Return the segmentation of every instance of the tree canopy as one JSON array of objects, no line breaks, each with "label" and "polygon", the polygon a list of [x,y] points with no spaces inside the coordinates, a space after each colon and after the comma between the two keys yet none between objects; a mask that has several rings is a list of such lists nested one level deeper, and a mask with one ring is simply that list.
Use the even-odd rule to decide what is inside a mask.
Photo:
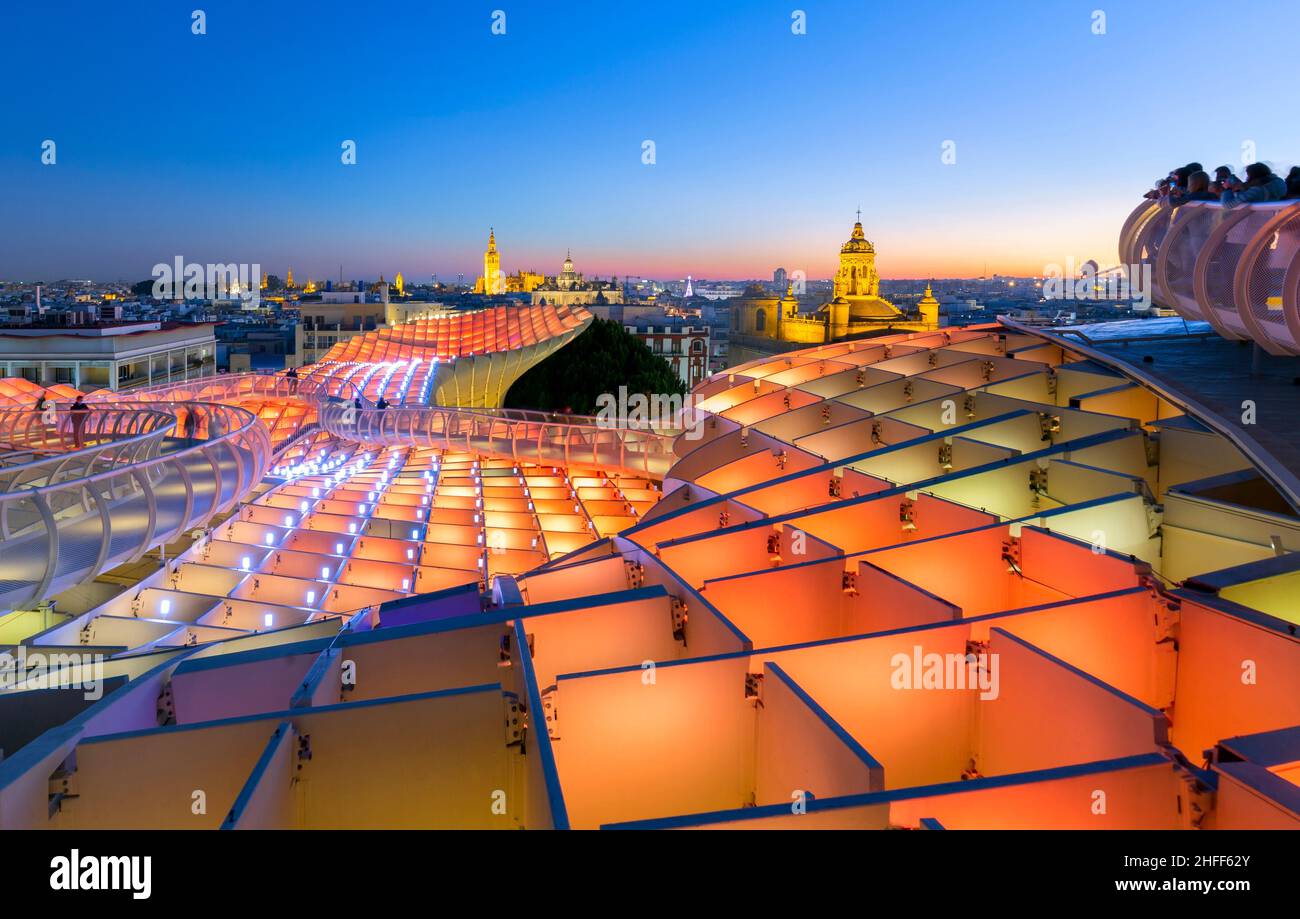
[{"label": "tree canopy", "polygon": [[587,415],[597,413],[597,398],[604,394],[617,395],[620,386],[626,386],[628,394],[662,395],[685,394],[685,386],[666,360],[652,353],[643,342],[626,331],[619,322],[596,318],[589,327],[567,345],[528,370],[512,385],[505,399],[506,407],[570,412]]}]

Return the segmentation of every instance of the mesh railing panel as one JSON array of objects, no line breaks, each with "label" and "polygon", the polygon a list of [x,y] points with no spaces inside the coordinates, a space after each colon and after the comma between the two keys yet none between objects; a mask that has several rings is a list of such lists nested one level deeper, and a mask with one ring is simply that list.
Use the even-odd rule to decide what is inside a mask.
[{"label": "mesh railing panel", "polygon": [[1241,269],[1238,309],[1247,312],[1255,328],[1266,338],[1288,353],[1300,353],[1300,344],[1285,316],[1283,298],[1285,277],[1300,253],[1300,205],[1279,215],[1265,227],[1254,241],[1251,256]]}]

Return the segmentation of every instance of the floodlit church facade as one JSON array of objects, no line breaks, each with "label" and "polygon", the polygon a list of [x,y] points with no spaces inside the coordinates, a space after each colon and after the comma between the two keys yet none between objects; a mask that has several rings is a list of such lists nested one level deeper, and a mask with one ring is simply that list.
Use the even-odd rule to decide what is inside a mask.
[{"label": "floodlit church facade", "polygon": [[939,305],[929,286],[915,313],[905,313],[880,295],[880,277],[875,263],[876,252],[859,222],[855,223],[850,237],[841,248],[838,268],[834,277],[833,298],[812,314],[800,315],[792,284],[779,296],[754,284],[732,306],[732,339],[733,363],[789,350],[795,347],[828,343],[889,332],[936,330],[939,324]]},{"label": "floodlit church facade", "polygon": [[560,273],[554,277],[549,277],[539,286],[532,291],[532,304],[540,305],[578,306],[596,304],[616,304],[624,302],[623,293],[615,278],[608,281],[595,279],[587,280],[582,274],[576,273],[571,253],[567,253]]}]

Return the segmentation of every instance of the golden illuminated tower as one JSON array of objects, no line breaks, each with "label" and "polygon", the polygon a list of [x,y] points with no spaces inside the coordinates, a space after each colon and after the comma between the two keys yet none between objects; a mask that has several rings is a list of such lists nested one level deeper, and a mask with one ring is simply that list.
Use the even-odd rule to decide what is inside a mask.
[{"label": "golden illuminated tower", "polygon": [[292,269],[290,266],[287,271],[287,276],[285,284],[286,288],[294,288],[295,286]]},{"label": "golden illuminated tower", "polygon": [[875,251],[873,245],[865,237],[860,219],[855,224],[850,239],[842,246],[838,270],[834,280],[834,297],[879,297],[879,278],[875,265]]},{"label": "golden illuminated tower", "polygon": [[261,276],[260,289],[264,291],[268,288],[267,280],[267,276],[264,271]]},{"label": "golden illuminated tower", "polygon": [[491,295],[497,295],[505,292],[505,283],[500,268],[500,257],[495,243],[494,230],[490,229],[488,247],[484,254],[484,293]]},{"label": "golden illuminated tower", "polygon": [[398,271],[395,277],[394,286],[398,295],[404,295],[404,279],[401,271]]},{"label": "golden illuminated tower", "polygon": [[873,244],[865,237],[860,219],[854,225],[851,237],[842,245],[838,269],[834,279],[833,298],[829,304],[831,341],[851,333],[855,324],[900,321],[903,317],[901,311],[879,295],[880,279],[875,263],[876,254]]},{"label": "golden illuminated tower", "polygon": [[939,324],[939,301],[932,295],[932,285],[928,283],[923,297],[918,303],[918,308],[923,323],[930,329],[937,329]]}]

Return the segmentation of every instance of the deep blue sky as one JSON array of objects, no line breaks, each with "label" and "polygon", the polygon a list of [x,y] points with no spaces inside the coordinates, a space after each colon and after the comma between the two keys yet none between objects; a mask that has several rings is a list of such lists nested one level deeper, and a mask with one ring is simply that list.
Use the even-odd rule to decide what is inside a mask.
[{"label": "deep blue sky", "polygon": [[[258,262],[279,275],[356,277],[478,274],[488,226],[495,225],[505,268],[554,272],[571,246],[580,271],[672,277],[766,276],[778,265],[826,277],[859,205],[886,277],[1041,271],[1048,262],[1114,259],[1115,235],[1138,195],[1156,176],[1188,160],[1240,163],[1246,140],[1277,167],[1300,161],[1300,126],[1284,75],[1296,66],[1278,42],[1295,31],[1295,0],[1236,3],[1148,0],[669,2],[312,2],[208,0],[63,3],[44,1],[0,9],[6,90],[0,96],[0,278],[145,278],[159,260]],[[206,10],[208,35],[191,35],[190,11]],[[357,142],[358,165],[340,165],[340,143]],[[791,9],[807,12],[807,35],[791,35]],[[40,165],[41,142],[57,142],[57,166]],[[1106,35],[1091,34],[1091,15],[1098,6],[1107,12]],[[491,35],[491,15],[506,12],[507,35]],[[956,165],[940,163],[943,141],[956,142]],[[645,139],[657,144],[657,164],[640,162]]]}]

